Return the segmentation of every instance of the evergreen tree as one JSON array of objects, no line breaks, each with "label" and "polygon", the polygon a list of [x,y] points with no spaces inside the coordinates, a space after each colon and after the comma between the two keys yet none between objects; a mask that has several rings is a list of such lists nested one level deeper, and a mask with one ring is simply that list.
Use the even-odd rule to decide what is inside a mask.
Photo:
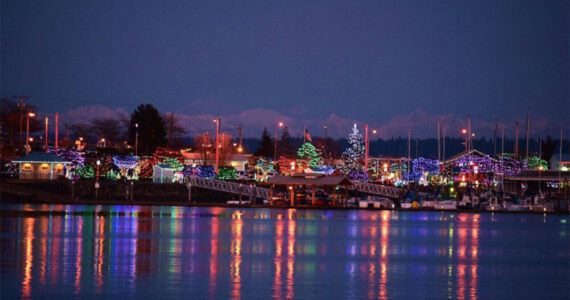
[{"label": "evergreen tree", "polygon": [[262,156],[267,158],[273,156],[274,144],[268,131],[265,127],[264,128],[259,146],[255,154],[259,156]]},{"label": "evergreen tree", "polygon": [[539,153],[540,158],[541,158],[548,162],[552,157],[556,148],[557,142],[553,141],[552,137],[548,134],[545,140],[540,140],[541,147],[542,153]]},{"label": "evergreen tree", "polygon": [[278,155],[281,156],[289,157],[289,156],[293,155],[293,151],[292,147],[290,143],[290,135],[287,127],[284,127],[280,140],[278,142]]},{"label": "evergreen tree", "polygon": [[352,133],[349,134],[348,139],[349,146],[343,154],[343,159],[345,163],[344,167],[342,169],[343,173],[352,176],[352,174],[365,172],[364,167],[363,161],[365,152],[365,148],[363,138],[358,129],[356,123],[355,123],[352,129]]},{"label": "evergreen tree", "polygon": [[297,154],[299,158],[299,160],[303,161],[310,167],[317,167],[322,160],[322,158],[320,154],[320,151],[315,148],[312,144],[308,142],[304,144],[298,149]]},{"label": "evergreen tree", "polygon": [[155,151],[157,147],[162,146],[166,144],[166,132],[163,120],[155,107],[151,104],[140,104],[131,116],[129,131],[129,137],[132,145],[135,145],[135,138],[137,130],[136,125],[138,123],[138,154],[150,155]]}]

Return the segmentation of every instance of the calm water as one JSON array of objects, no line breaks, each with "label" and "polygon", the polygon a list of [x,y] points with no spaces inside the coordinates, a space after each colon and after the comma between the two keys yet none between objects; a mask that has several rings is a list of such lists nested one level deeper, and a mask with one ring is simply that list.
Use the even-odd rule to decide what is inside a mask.
[{"label": "calm water", "polygon": [[569,216],[506,214],[481,214],[421,212],[298,210],[115,206],[2,205],[1,210],[27,211],[20,217],[3,216],[0,222],[1,265],[0,274],[2,299],[60,297],[69,298],[122,297],[183,297],[192,299],[213,298],[280,298],[335,299],[339,298],[476,299],[567,299],[569,295]]}]

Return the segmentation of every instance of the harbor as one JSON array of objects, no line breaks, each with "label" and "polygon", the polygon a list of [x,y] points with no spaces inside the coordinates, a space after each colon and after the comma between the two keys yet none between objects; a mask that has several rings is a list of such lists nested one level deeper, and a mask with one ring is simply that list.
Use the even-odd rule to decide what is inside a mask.
[{"label": "harbor", "polygon": [[570,32],[569,21],[570,1],[457,1],[453,0],[363,1],[73,1],[0,0],[0,299],[279,299],[378,299],[470,299],[570,299]]}]

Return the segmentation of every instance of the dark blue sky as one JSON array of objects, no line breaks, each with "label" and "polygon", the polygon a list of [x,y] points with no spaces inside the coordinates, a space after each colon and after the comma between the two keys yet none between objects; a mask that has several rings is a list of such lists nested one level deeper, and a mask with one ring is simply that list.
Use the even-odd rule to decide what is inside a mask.
[{"label": "dark blue sky", "polygon": [[46,111],[64,111],[80,106],[100,104],[132,110],[139,102],[152,102],[162,111],[176,111],[183,107],[186,113],[226,114],[261,107],[307,118],[324,118],[332,113],[351,119],[374,121],[420,109],[430,114],[451,114],[486,119],[523,120],[528,106],[534,118],[550,118],[559,124],[567,124],[569,112],[569,1],[455,1],[77,1],[2,1],[1,14],[1,94],[9,96],[20,94],[33,96],[30,101]]}]

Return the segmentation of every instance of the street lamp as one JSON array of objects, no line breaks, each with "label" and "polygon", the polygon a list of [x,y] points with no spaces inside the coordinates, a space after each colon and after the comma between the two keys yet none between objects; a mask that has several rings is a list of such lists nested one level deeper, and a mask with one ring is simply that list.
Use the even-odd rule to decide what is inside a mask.
[{"label": "street lamp", "polygon": [[101,138],[101,140],[100,141],[103,148],[106,148],[106,142],[105,138]]},{"label": "street lamp", "polygon": [[33,118],[37,115],[33,112],[29,112],[27,115],[27,121],[26,138],[26,155],[30,152],[31,148],[30,150],[29,140],[30,142],[29,131],[29,119],[32,118]]},{"label": "street lamp", "polygon": [[97,167],[96,174],[96,180],[98,183],[99,179],[99,172],[100,164],[101,164],[100,160],[97,160],[96,163]]},{"label": "street lamp", "polygon": [[464,136],[465,134],[465,150],[467,153],[468,149],[468,147],[469,141],[468,143],[469,137],[467,133],[467,128],[466,130],[465,128],[461,130],[461,132]]},{"label": "street lamp", "polygon": [[[368,172],[368,167],[369,149],[369,139],[368,128],[368,124],[365,124],[365,172]],[[378,130],[374,129],[372,130],[372,134],[376,134]]]},{"label": "street lamp", "polygon": [[283,122],[278,122],[277,126],[274,127],[274,161],[278,160],[277,159],[277,127],[281,128],[285,125],[284,124]]},{"label": "street lamp", "polygon": [[139,128],[139,124],[137,123],[135,123],[135,156],[138,156],[138,142]]},{"label": "street lamp", "polygon": [[96,163],[97,168],[96,173],[95,193],[95,198],[98,199],[98,190],[100,186],[99,185],[99,172],[100,164],[101,164],[100,160],[97,160]]}]

